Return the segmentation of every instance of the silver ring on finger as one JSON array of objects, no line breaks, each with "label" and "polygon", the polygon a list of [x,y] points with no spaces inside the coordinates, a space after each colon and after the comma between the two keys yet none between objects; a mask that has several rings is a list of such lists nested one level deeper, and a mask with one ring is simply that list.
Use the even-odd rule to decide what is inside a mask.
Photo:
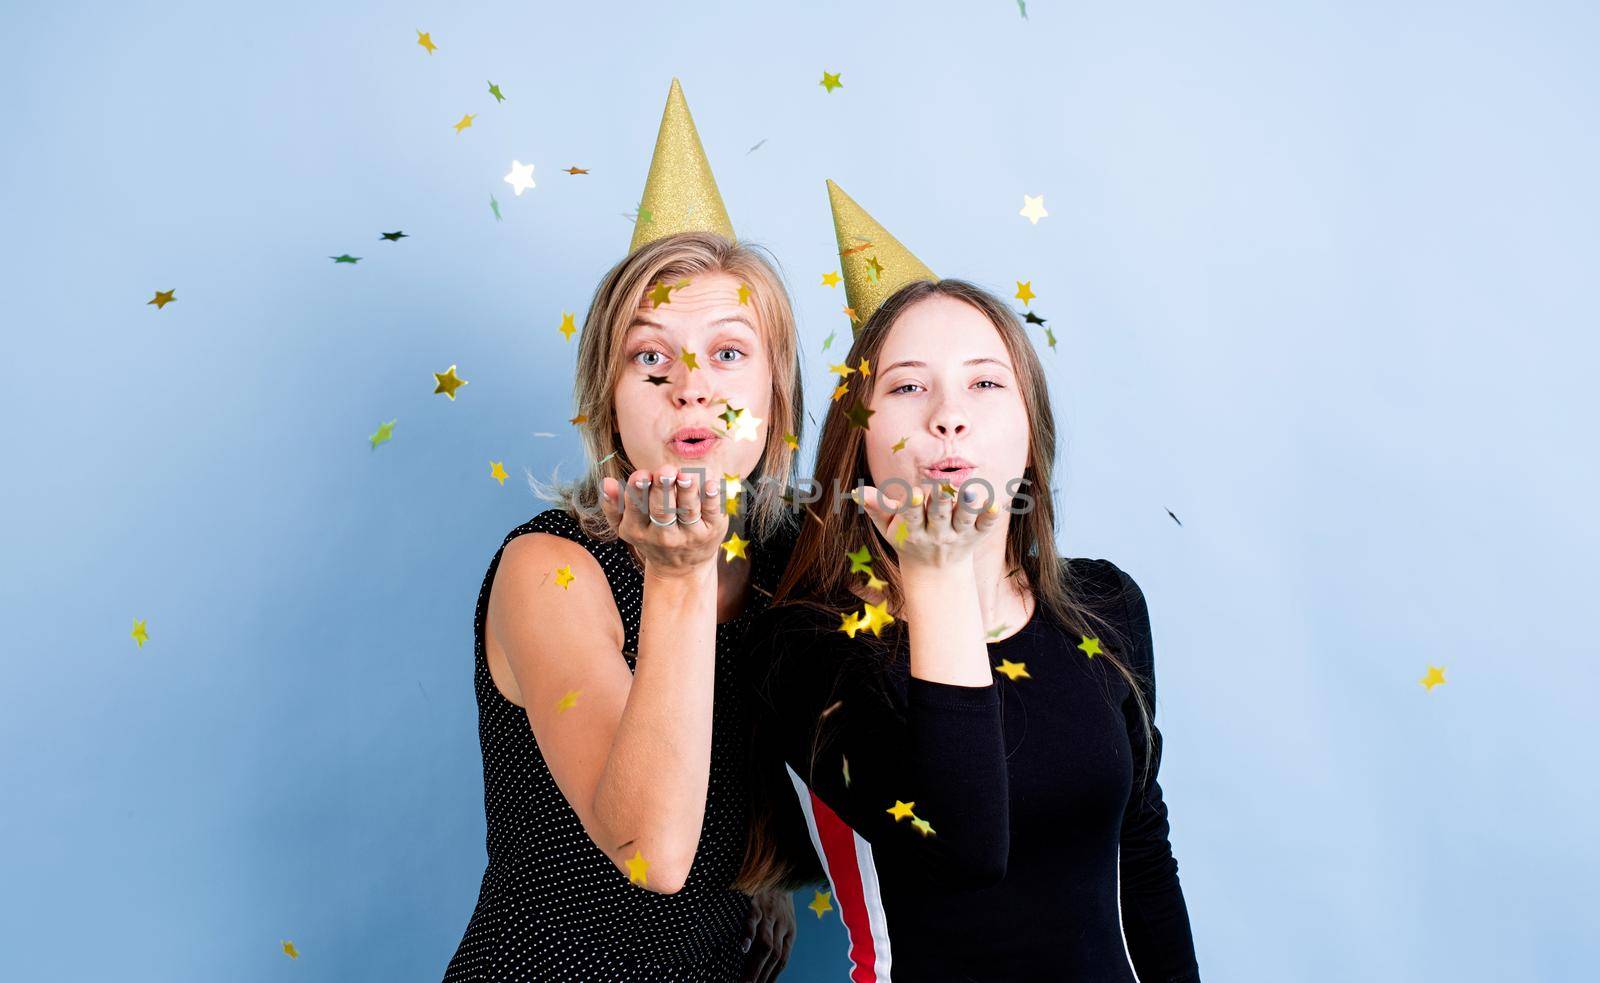
[{"label": "silver ring on finger", "polygon": [[696,516],[694,519],[690,520],[686,519],[678,521],[685,525],[698,524],[701,520],[700,516]]},{"label": "silver ring on finger", "polygon": [[653,525],[660,526],[670,526],[678,523],[678,519],[674,516],[671,521],[665,522],[657,521],[656,517],[653,514],[649,514],[648,517]]}]

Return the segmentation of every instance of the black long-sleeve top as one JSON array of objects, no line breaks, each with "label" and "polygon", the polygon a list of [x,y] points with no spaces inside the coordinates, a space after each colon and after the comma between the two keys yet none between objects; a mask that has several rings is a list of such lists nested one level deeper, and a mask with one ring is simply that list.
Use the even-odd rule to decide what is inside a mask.
[{"label": "black long-sleeve top", "polygon": [[[903,622],[852,637],[840,628],[841,615],[788,604],[770,608],[750,627],[745,680],[763,717],[760,743],[782,758],[850,940],[851,981],[1091,981],[1095,983],[1196,983],[1199,979],[1188,915],[1168,837],[1168,814],[1157,779],[1161,734],[1154,729],[1147,781],[1143,782],[1146,738],[1131,688],[1089,641],[1038,606],[1021,630],[987,645],[994,681],[985,687],[945,684],[910,676]],[[1134,669],[1154,720],[1154,666],[1147,606],[1138,584],[1108,560],[1073,559],[1065,572],[1080,598],[1109,619],[1126,641],[1119,656]],[[1113,651],[1110,638],[1100,638],[1099,651]]]}]

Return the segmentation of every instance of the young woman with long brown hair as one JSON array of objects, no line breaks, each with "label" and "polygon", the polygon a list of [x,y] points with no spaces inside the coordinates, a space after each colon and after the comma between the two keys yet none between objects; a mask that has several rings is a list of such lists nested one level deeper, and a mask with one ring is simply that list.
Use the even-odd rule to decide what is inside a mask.
[{"label": "young woman with long brown hair", "polygon": [[746,679],[759,705],[762,740],[782,761],[793,786],[786,802],[766,792],[745,864],[778,873],[798,862],[762,833],[798,802],[833,890],[822,902],[836,906],[849,932],[851,980],[1130,981],[1193,983],[1200,978],[1157,773],[1162,739],[1154,724],[1154,672],[1148,611],[1137,583],[1108,559],[1066,559],[1056,554],[1053,471],[1057,435],[1043,368],[1018,318],[1001,300],[969,282],[937,278],[829,181],[850,305],[865,319],[841,367],[854,369],[823,423],[814,478],[824,497],[811,504],[789,568],[750,634]]}]

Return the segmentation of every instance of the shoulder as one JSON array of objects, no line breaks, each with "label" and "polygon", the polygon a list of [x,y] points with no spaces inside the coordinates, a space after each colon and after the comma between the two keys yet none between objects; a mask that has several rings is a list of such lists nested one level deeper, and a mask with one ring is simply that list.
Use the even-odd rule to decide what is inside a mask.
[{"label": "shoulder", "polygon": [[1148,673],[1151,668],[1150,623],[1147,603],[1141,587],[1133,576],[1110,559],[1077,557],[1063,560],[1067,588],[1075,597],[1112,622],[1125,637],[1135,671]]},{"label": "shoulder", "polygon": [[496,580],[539,586],[551,580],[564,589],[557,596],[577,600],[600,594],[610,597],[611,591],[601,561],[594,549],[596,542],[584,533],[576,517],[562,509],[548,509],[512,530],[503,545]]}]

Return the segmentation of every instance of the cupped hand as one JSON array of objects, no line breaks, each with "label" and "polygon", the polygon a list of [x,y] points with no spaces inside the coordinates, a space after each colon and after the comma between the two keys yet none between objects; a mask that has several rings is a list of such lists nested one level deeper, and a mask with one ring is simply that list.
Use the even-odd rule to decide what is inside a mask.
[{"label": "cupped hand", "polygon": [[851,494],[865,509],[878,531],[895,549],[900,566],[947,567],[970,561],[977,547],[1000,522],[1001,506],[996,502],[985,507],[977,483],[970,483],[953,496],[939,487],[930,490],[914,487],[909,500],[887,496],[878,488],[868,485],[861,487]]},{"label": "cupped hand", "polygon": [[636,549],[649,572],[667,575],[679,575],[699,571],[707,564],[715,564],[717,550],[726,537],[728,522],[718,479],[708,480],[700,469],[683,470],[668,466],[655,471],[637,470],[630,474],[625,485],[608,476],[601,481],[601,506],[613,531]]}]

